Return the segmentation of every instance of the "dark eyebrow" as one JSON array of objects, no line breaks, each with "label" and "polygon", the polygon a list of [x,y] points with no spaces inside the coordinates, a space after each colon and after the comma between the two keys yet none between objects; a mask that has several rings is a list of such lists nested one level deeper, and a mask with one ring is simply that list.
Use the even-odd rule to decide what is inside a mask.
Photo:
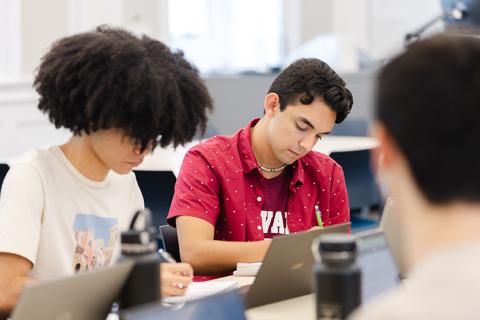
[{"label": "dark eyebrow", "polygon": [[306,118],[300,117],[299,120],[307,125],[313,129],[315,129],[314,125],[308,120]]},{"label": "dark eyebrow", "polygon": [[[307,119],[302,117],[300,117],[299,120],[304,123],[310,127],[314,130],[315,130],[315,128],[313,124]],[[331,133],[331,131],[326,132],[320,133],[323,135],[327,135]]]}]

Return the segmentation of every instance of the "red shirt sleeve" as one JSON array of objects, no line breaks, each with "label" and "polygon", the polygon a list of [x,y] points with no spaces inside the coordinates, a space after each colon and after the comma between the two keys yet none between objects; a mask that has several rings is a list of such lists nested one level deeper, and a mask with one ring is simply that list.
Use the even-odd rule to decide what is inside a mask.
[{"label": "red shirt sleeve", "polygon": [[219,207],[219,185],[211,166],[207,161],[205,156],[197,149],[193,149],[188,152],[185,157],[175,186],[175,191],[168,216],[167,220],[170,225],[175,226],[175,218],[179,216],[190,216],[199,218],[204,220],[215,226],[218,215],[220,211]]},{"label": "red shirt sleeve", "polygon": [[329,211],[329,220],[332,225],[341,223],[350,222],[350,214],[347,191],[345,181],[343,170],[340,165],[335,163],[333,167],[333,171],[331,177],[331,189]]}]

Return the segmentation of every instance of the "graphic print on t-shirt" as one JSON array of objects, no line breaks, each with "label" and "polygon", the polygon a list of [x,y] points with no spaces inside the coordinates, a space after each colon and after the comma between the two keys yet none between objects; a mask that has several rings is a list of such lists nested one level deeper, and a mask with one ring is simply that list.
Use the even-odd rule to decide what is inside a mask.
[{"label": "graphic print on t-shirt", "polygon": [[278,235],[289,234],[288,226],[286,220],[287,212],[277,211],[276,212],[272,211],[268,211],[262,210],[261,212],[262,226],[265,238],[272,238]]},{"label": "graphic print on t-shirt", "polygon": [[265,199],[260,214],[262,221],[262,227],[265,238],[272,238],[279,235],[288,234],[289,232],[287,224],[287,212],[289,189],[289,185],[291,177],[291,169],[287,168],[282,174],[271,179],[261,178],[262,183],[264,186],[264,197]]},{"label": "graphic print on t-shirt", "polygon": [[100,217],[95,215],[85,214],[77,214],[75,218],[73,228],[76,245],[73,261],[73,267],[75,272],[91,271],[97,268],[110,265],[115,245],[118,239],[119,233],[119,224],[117,218],[112,218]]}]

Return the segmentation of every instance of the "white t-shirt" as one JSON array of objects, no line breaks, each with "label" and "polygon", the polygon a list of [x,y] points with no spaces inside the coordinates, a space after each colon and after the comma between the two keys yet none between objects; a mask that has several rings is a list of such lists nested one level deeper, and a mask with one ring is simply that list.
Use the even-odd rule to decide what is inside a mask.
[{"label": "white t-shirt", "polygon": [[480,319],[480,304],[478,300],[480,293],[480,242],[449,247],[438,251],[429,256],[414,269],[404,284],[372,302],[363,306],[352,315],[351,320],[410,319],[420,320],[429,319]]},{"label": "white t-shirt", "polygon": [[126,229],[135,211],[144,208],[144,202],[133,172],[124,175],[120,175],[110,171],[104,181],[98,182],[87,179],[71,164],[60,149],[56,146],[46,149],[40,149],[32,151],[23,156],[9,171],[5,178],[0,197],[0,252],[12,253],[25,257],[34,264],[30,276],[37,279],[46,280],[69,275],[77,271],[89,271],[99,267],[113,264],[119,252],[120,230]]}]

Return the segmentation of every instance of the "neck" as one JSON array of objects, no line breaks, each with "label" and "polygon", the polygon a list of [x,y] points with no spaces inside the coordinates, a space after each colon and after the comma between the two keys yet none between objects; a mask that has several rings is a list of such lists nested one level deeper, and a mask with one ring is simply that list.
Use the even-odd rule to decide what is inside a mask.
[{"label": "neck", "polygon": [[251,131],[251,139],[252,149],[258,164],[266,168],[279,168],[285,165],[285,164],[278,160],[275,156],[270,143],[268,140],[267,131],[267,123],[268,119],[263,118],[258,121],[256,125],[250,129]]},{"label": "neck", "polygon": [[444,204],[434,204],[427,200],[416,184],[405,160],[401,157],[397,157],[395,162],[390,159],[389,168],[383,175],[389,185],[391,194],[395,196],[397,205],[396,207],[399,225],[401,232],[402,248],[406,264],[409,269],[417,265],[428,256],[438,250],[462,244],[480,242],[480,203],[455,202]]},{"label": "neck", "polygon": [[[463,244],[474,243],[480,243],[480,210],[480,204],[474,204],[458,202],[446,205],[441,205],[421,204],[413,208],[413,204],[404,210],[414,210],[412,214],[408,214],[407,228],[406,232],[407,236],[407,252],[410,253],[409,260],[412,266],[417,264],[427,256],[440,249]],[[408,217],[415,217],[413,220]]]},{"label": "neck", "polygon": [[80,136],[72,136],[68,142],[59,147],[69,161],[82,175],[91,180],[96,181],[103,181],[106,177],[109,171],[109,169],[98,156],[91,144],[88,135],[84,135]]}]

